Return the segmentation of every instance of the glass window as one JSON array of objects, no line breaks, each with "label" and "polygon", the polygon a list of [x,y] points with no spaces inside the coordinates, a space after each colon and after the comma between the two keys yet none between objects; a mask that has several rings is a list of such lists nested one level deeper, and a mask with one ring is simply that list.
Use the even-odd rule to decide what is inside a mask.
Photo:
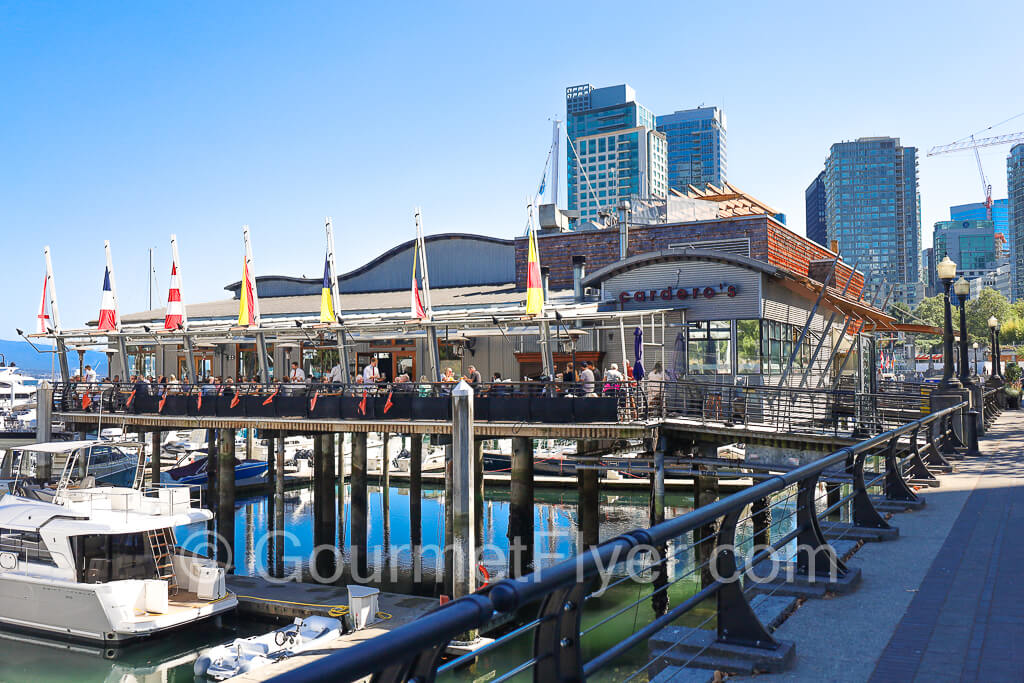
[{"label": "glass window", "polygon": [[687,325],[687,343],[688,373],[697,375],[732,374],[731,351],[731,321],[692,322]]},{"label": "glass window", "polygon": [[99,583],[127,579],[151,579],[156,577],[156,568],[148,542],[142,532],[137,533],[104,535],[100,534],[71,537],[80,582],[89,583]]},{"label": "glass window", "polygon": [[0,552],[7,552],[16,555],[20,561],[55,566],[53,559],[38,532],[6,528],[0,530]]},{"label": "glass window", "polygon": [[737,373],[742,374],[758,374],[762,373],[761,364],[761,326],[759,320],[736,320],[737,332]]}]

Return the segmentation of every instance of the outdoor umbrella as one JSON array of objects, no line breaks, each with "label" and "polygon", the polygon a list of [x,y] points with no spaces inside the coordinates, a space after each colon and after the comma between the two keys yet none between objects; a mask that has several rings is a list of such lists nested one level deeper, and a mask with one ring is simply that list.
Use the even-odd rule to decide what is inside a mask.
[{"label": "outdoor umbrella", "polygon": [[643,332],[640,327],[636,327],[634,331],[634,345],[636,362],[633,367],[633,378],[638,382],[643,379],[645,372],[643,364]]}]

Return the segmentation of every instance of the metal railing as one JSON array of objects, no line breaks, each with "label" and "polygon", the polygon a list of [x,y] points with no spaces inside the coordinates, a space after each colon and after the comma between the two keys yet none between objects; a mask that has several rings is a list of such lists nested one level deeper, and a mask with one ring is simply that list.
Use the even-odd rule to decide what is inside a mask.
[{"label": "metal railing", "polygon": [[[860,571],[847,567],[821,531],[826,524],[835,532],[834,515],[846,516],[849,530],[891,530],[869,493],[882,489],[886,500],[912,506],[918,499],[908,482],[932,475],[923,458],[952,437],[951,418],[968,407],[964,402],[887,431],[785,473],[776,474],[744,490],[647,529],[637,529],[597,545],[574,558],[515,579],[503,579],[481,591],[456,600],[411,623],[271,679],[278,683],[299,683],[326,680],[352,681],[371,675],[374,682],[427,681],[452,672],[478,658],[485,669],[495,668],[492,680],[502,681],[531,672],[533,681],[582,680],[614,668],[614,680],[625,681],[655,674],[662,666],[687,666],[718,645],[737,646],[780,658],[781,668],[792,645],[777,640],[755,613],[748,598],[752,593],[772,594],[784,584],[763,581],[765,563],[782,562],[791,580],[834,585],[853,580]],[[442,656],[451,643],[468,632],[511,620],[513,624],[487,646],[443,663]],[[619,618],[634,623],[628,635],[595,640],[596,634]],[[598,598],[627,587],[628,603],[610,612]],[[670,608],[667,591],[688,579],[693,590]],[[514,649],[532,635],[529,654]],[[820,493],[820,480],[832,481],[833,490]],[[640,607],[648,602],[652,612],[639,620]],[[650,587],[646,592],[636,587],[642,578]],[[737,529],[754,528],[745,538]],[[520,654],[501,658],[499,650]],[[879,471],[865,473],[869,463]]]}]

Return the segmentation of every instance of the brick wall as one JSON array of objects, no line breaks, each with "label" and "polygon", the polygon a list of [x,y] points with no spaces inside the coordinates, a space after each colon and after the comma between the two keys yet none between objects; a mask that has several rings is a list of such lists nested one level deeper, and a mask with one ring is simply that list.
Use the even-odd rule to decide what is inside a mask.
[{"label": "brick wall", "polygon": [[[698,249],[700,241],[736,238],[748,238],[750,242],[750,256],[802,275],[809,275],[810,262],[833,258],[831,253],[819,245],[781,226],[764,215],[739,218],[648,226],[630,226],[629,254],[633,255],[665,249],[671,244],[691,241]],[[586,256],[586,271],[591,273],[619,259],[619,234],[616,229],[579,232],[540,234],[538,238],[540,265],[550,267],[550,287],[555,290],[572,288],[572,257],[579,255]],[[525,290],[529,240],[525,237],[515,239],[516,286]],[[858,274],[850,286],[850,293],[856,296],[863,285],[863,277]],[[836,271],[842,283],[849,275],[850,267],[840,261]]]}]

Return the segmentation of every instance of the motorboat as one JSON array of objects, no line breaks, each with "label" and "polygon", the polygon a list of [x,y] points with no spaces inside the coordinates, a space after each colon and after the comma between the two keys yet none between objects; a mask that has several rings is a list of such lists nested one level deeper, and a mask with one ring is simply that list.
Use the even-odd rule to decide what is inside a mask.
[{"label": "motorboat", "polygon": [[325,645],[342,635],[342,623],[338,619],[321,616],[295,618],[294,623],[262,635],[236,639],[200,653],[194,664],[193,672],[196,677],[207,676],[216,680],[224,680],[260,668],[269,664]]},{"label": "motorboat", "polygon": [[[55,489],[18,478],[8,483],[10,492],[0,495],[0,624],[63,637],[113,645],[151,636],[235,609],[238,599],[225,589],[225,570],[214,561],[177,546],[174,528],[211,521],[212,513],[193,504],[189,486],[169,485],[141,488],[141,477],[130,487],[96,487],[92,474],[81,475],[79,458],[89,454],[79,446],[68,452]],[[141,444],[137,444],[137,472],[142,472]],[[47,453],[36,444],[34,453]]]},{"label": "motorboat", "polygon": [[0,366],[0,409],[7,411],[34,404],[38,387],[38,379],[22,374],[18,368],[12,364],[8,366]]},{"label": "motorboat", "polygon": [[86,471],[97,484],[115,486],[135,486],[142,444],[129,442],[88,441],[62,441],[30,444],[10,449],[0,462],[0,480],[28,480],[34,483],[43,484],[54,481],[54,475],[60,473],[67,462],[74,459],[82,477]]},{"label": "motorboat", "polygon": [[[183,465],[161,472],[161,483],[174,483],[197,487],[204,489],[208,486],[209,480],[208,467],[209,457],[197,457],[191,463]],[[268,462],[256,460],[241,460],[236,458],[234,462],[235,483],[236,487],[265,484],[268,467]]]}]

